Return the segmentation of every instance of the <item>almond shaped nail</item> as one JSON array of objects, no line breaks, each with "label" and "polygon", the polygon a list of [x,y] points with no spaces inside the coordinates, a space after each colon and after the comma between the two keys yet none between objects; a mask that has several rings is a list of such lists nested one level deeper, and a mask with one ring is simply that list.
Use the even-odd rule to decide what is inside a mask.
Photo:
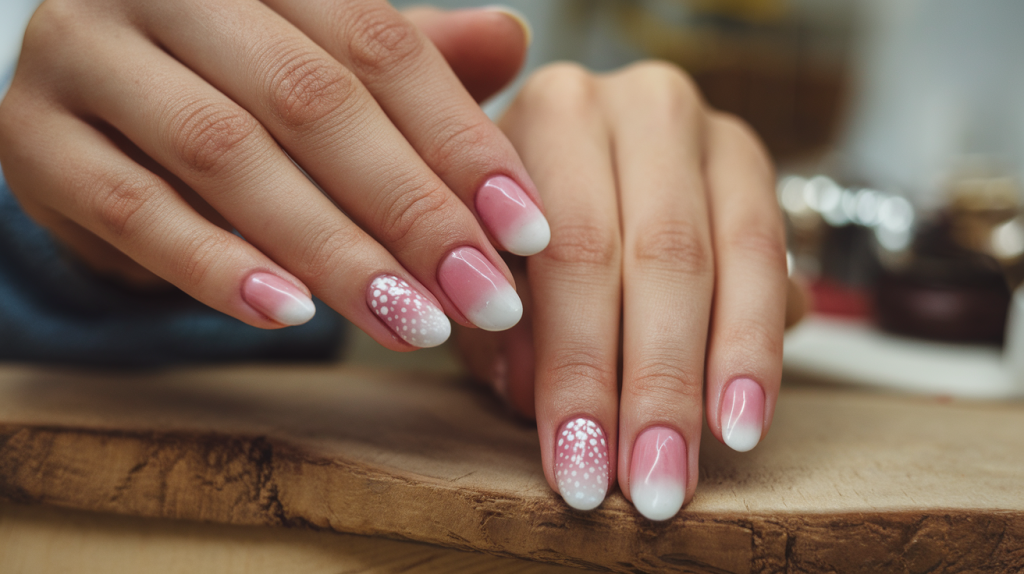
[{"label": "almond shaped nail", "polygon": [[505,175],[489,178],[478,191],[475,200],[476,209],[482,221],[490,232],[506,250],[516,255],[527,256],[535,254],[543,250],[550,243],[551,232],[548,222],[535,203],[515,181]]},{"label": "almond shaped nail", "polygon": [[600,505],[607,494],[609,479],[609,460],[607,438],[601,426],[594,421],[584,417],[578,417],[565,422],[559,429],[556,437],[555,460],[555,476],[561,496],[569,506],[579,510],[590,510]]},{"label": "almond shaped nail", "polygon": [[269,318],[283,325],[290,326],[296,326],[308,322],[315,314],[315,306],[311,298],[291,283],[273,274],[264,272],[256,272],[247,277],[242,286],[242,297],[245,302],[255,309]]},{"label": "almond shaped nail", "polygon": [[434,347],[443,343],[449,338],[451,331],[450,322],[441,310],[404,280],[392,275],[381,275],[373,280],[367,290],[366,301],[372,312],[397,335],[411,345],[422,348]]},{"label": "almond shaped nail", "polygon": [[476,248],[462,247],[452,251],[440,264],[438,272],[438,280],[445,293],[459,310],[477,327],[490,331],[501,331],[512,327],[521,319],[523,312],[523,305],[514,289],[500,272]]},{"label": "almond shaped nail", "polygon": [[753,380],[744,378],[735,380],[727,387],[722,400],[721,412],[722,436],[726,445],[739,452],[746,452],[754,448],[759,442],[761,437],[764,419],[765,397],[762,387]]},{"label": "almond shaped nail", "polygon": [[631,500],[641,514],[649,519],[659,521],[669,519],[676,515],[681,508],[685,497],[687,467],[685,442],[677,431],[666,427],[656,426],[645,430],[636,437],[632,453],[629,479]]}]

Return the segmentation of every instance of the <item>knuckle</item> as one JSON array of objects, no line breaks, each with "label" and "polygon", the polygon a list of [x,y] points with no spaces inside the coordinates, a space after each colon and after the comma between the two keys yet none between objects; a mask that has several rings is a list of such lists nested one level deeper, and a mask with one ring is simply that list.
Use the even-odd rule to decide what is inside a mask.
[{"label": "knuckle", "polygon": [[710,120],[715,128],[731,140],[731,144],[741,151],[747,160],[747,165],[751,168],[756,169],[760,178],[765,182],[775,182],[774,168],[770,155],[755,131],[746,121],[730,113],[715,111],[710,114]]},{"label": "knuckle", "polygon": [[97,176],[92,184],[89,195],[95,198],[93,210],[101,228],[115,240],[129,240],[145,225],[137,220],[142,216],[144,206],[160,191],[156,185],[142,177],[120,176],[102,174]]},{"label": "knuckle", "polygon": [[69,38],[88,37],[84,33],[89,26],[84,21],[80,3],[69,0],[46,0],[38,8],[30,20],[25,31],[23,52],[28,53],[48,53],[56,46],[61,46],[68,42]]},{"label": "knuckle", "polygon": [[544,373],[557,387],[561,391],[578,397],[597,394],[617,394],[618,388],[617,364],[613,361],[599,353],[590,345],[572,345],[554,352],[547,363]]},{"label": "knuckle", "polygon": [[733,252],[746,255],[767,263],[781,272],[785,274],[786,264],[786,251],[785,242],[781,228],[781,221],[777,231],[766,229],[766,225],[762,222],[756,222],[744,227],[741,231],[728,238],[728,249]]},{"label": "knuckle", "polygon": [[699,403],[702,398],[703,388],[702,373],[700,369],[694,373],[687,369],[676,360],[666,357],[648,357],[629,370],[628,378],[624,385],[623,391],[645,401],[669,406],[677,404],[688,404]]},{"label": "knuckle", "polygon": [[583,265],[605,269],[618,267],[620,259],[621,247],[617,228],[591,223],[583,223],[575,225],[563,225],[553,230],[551,241],[546,249],[534,257],[564,265]]},{"label": "knuckle", "polygon": [[328,283],[331,276],[339,270],[339,254],[351,253],[355,251],[359,240],[359,233],[350,229],[334,227],[312,229],[306,232],[301,243],[303,247],[296,261],[300,276],[311,285],[323,285]]},{"label": "knuckle", "polygon": [[692,225],[683,222],[669,221],[655,223],[647,226],[636,236],[631,253],[635,264],[641,268],[684,273],[692,275],[706,275],[712,273],[713,257],[709,241],[700,234]]},{"label": "knuckle", "polygon": [[675,65],[660,61],[646,61],[634,65],[626,70],[624,77],[635,89],[635,95],[644,107],[670,120],[677,121],[685,121],[703,113],[704,105],[700,89],[687,73]]},{"label": "knuckle", "polygon": [[519,100],[529,108],[560,117],[566,115],[575,116],[593,114],[599,109],[598,87],[593,75],[583,67],[575,63],[557,62],[539,69],[527,82],[520,93]]},{"label": "knuckle", "polygon": [[172,265],[172,272],[176,278],[175,283],[185,291],[194,291],[199,289],[206,281],[207,276],[217,265],[230,240],[225,233],[210,233],[197,231],[183,243]]},{"label": "knuckle", "polygon": [[383,74],[394,73],[403,68],[402,64],[416,58],[425,48],[425,44],[414,25],[399,14],[387,4],[380,4],[366,9],[361,13],[350,19],[348,49],[349,58],[354,68],[360,73],[371,77]]},{"label": "knuckle", "polygon": [[762,322],[751,320],[742,320],[723,330],[720,341],[716,341],[716,345],[728,350],[730,354],[742,358],[755,364],[761,357],[781,357],[784,343],[784,327],[781,323],[773,327]]},{"label": "knuckle", "polygon": [[198,174],[215,176],[229,166],[238,149],[259,132],[260,128],[258,122],[245,111],[232,105],[217,103],[202,103],[192,106],[187,106],[170,121],[170,136],[172,148],[176,156],[186,168]]},{"label": "knuckle", "polygon": [[459,123],[458,121],[447,121],[437,128],[432,143],[428,146],[423,158],[433,167],[435,172],[441,174],[450,172],[459,164],[458,159],[464,157],[469,153],[478,153],[486,147],[493,134],[491,125],[484,122]]},{"label": "knuckle", "polygon": [[315,124],[332,115],[347,102],[351,100],[356,88],[355,80],[343,67],[317,54],[302,50],[295,52],[281,59],[269,76],[269,88],[270,108],[286,127],[295,130]]},{"label": "knuckle", "polygon": [[392,197],[398,200],[385,202],[380,206],[377,229],[379,239],[385,244],[394,246],[406,243],[416,230],[430,230],[430,235],[436,237],[447,236],[444,232],[456,208],[454,204],[455,197],[440,183],[426,185],[406,185],[398,187]]}]

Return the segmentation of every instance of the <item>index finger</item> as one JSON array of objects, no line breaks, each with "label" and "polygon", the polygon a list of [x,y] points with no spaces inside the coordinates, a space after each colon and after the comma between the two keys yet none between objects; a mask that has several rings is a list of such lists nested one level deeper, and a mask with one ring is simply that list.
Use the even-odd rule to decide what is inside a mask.
[{"label": "index finger", "polygon": [[[425,162],[477,216],[500,246],[516,255],[531,255],[545,248],[551,235],[548,224],[540,210],[540,198],[515,149],[469,94],[437,49],[414,25],[383,0],[317,0],[302,2],[267,0],[266,4],[290,21],[355,74]],[[521,26],[513,19],[495,10],[495,17],[507,20],[509,26]]]}]

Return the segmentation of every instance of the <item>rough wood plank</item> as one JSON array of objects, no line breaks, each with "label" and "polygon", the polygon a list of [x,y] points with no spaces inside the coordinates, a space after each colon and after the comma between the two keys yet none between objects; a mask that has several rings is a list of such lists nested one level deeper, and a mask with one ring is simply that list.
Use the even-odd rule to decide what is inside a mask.
[{"label": "rough wood plank", "polygon": [[586,571],[560,566],[454,550],[423,544],[307,530],[244,526],[152,519],[77,511],[51,507],[14,505],[0,503],[0,572],[7,574],[67,573],[86,574],[272,574],[299,572],[306,574],[443,574],[474,572],[492,574],[578,574]]},{"label": "rough wood plank", "polygon": [[146,376],[62,373],[9,367],[0,370],[0,495],[14,501],[133,515],[252,525],[277,525],[385,536],[567,565],[627,572],[884,571],[934,572],[971,570],[1006,571],[1024,569],[1024,500],[1019,489],[1024,466],[1024,407],[1019,403],[968,403],[872,395],[837,389],[791,388],[782,394],[773,431],[759,448],[745,455],[733,453],[712,439],[702,441],[701,487],[693,504],[665,525],[646,521],[616,492],[596,512],[582,513],[568,509],[544,483],[534,428],[510,420],[487,394],[448,376],[427,377],[348,368],[262,368],[178,371]]}]

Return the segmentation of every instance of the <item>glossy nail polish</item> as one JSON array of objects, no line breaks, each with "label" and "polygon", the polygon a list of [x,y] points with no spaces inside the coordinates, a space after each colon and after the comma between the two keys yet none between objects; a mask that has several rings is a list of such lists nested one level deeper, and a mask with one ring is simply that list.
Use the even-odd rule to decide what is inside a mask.
[{"label": "glossy nail polish", "polygon": [[452,251],[440,264],[438,272],[438,280],[447,295],[455,305],[473,324],[482,329],[490,331],[502,331],[515,325],[522,318],[523,308],[522,303],[515,291],[502,274],[476,249],[469,247],[462,247]]},{"label": "glossy nail polish", "polygon": [[763,426],[765,401],[764,393],[760,385],[751,379],[736,379],[728,385],[723,397],[720,417],[722,428],[722,436],[726,445],[739,452],[745,452],[754,448],[760,440]]},{"label": "glossy nail polish", "polygon": [[245,302],[255,309],[269,318],[283,325],[296,326],[308,322],[315,315],[315,306],[312,300],[304,293],[291,283],[275,275],[264,272],[252,273],[242,284],[242,297]]},{"label": "glossy nail polish", "polygon": [[685,497],[687,465],[686,456],[686,445],[678,432],[666,427],[657,426],[646,429],[637,437],[633,447],[629,481],[631,497],[634,505],[641,514],[651,520],[666,520],[676,515],[682,506]]},{"label": "glossy nail polish", "polygon": [[560,493],[568,505],[579,510],[590,510],[599,506],[604,499],[608,489],[609,477],[609,460],[607,438],[600,425],[588,418],[578,417],[565,422],[559,429],[556,437],[555,460],[555,476]]},{"label": "glossy nail polish", "polygon": [[505,249],[514,254],[524,256],[532,255],[541,251],[549,244],[551,234],[548,222],[535,203],[515,181],[505,176],[496,176],[487,180],[476,194],[475,202],[476,210],[486,227]]},{"label": "glossy nail polish", "polygon": [[442,311],[405,281],[393,275],[382,275],[373,280],[367,290],[366,299],[371,311],[376,315],[397,335],[411,345],[422,348],[435,347],[446,341],[451,333],[451,324]]}]

